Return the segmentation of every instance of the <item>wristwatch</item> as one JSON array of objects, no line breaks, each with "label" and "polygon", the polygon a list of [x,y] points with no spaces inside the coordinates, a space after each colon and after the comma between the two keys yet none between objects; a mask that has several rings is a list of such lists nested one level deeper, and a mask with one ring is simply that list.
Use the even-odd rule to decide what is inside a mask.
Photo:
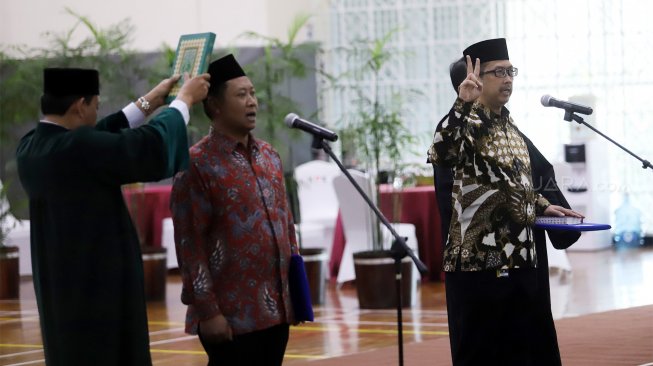
[{"label": "wristwatch", "polygon": [[150,105],[149,101],[148,101],[143,97],[139,97],[138,100],[140,103],[142,110],[146,112],[149,112],[151,106]]}]

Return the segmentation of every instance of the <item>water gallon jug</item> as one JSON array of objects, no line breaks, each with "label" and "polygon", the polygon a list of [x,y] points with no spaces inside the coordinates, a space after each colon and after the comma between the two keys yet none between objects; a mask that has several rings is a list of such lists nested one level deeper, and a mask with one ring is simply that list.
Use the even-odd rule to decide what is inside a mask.
[{"label": "water gallon jug", "polygon": [[641,245],[641,223],[640,218],[641,214],[639,210],[631,204],[628,194],[625,194],[622,203],[615,211],[615,228],[614,241],[616,246],[634,246]]}]

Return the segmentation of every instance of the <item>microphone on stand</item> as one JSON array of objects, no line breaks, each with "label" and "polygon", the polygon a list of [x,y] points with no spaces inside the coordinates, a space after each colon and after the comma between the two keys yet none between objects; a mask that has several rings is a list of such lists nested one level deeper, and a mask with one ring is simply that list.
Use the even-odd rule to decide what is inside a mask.
[{"label": "microphone on stand", "polygon": [[586,115],[590,115],[593,113],[593,109],[590,107],[566,101],[557,100],[549,95],[543,95],[541,98],[541,102],[543,106],[548,107],[555,107],[563,109],[572,113],[578,113]]},{"label": "microphone on stand", "polygon": [[291,128],[296,128],[312,134],[317,137],[330,141],[335,141],[338,139],[338,135],[334,132],[316,124],[300,118],[297,114],[293,113],[289,113],[284,119],[286,125]]}]

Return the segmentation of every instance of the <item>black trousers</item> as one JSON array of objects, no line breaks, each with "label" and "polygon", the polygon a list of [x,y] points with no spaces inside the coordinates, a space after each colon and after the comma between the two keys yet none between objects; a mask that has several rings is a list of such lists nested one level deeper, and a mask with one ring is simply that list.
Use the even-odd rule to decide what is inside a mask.
[{"label": "black trousers", "polygon": [[199,332],[199,338],[209,358],[208,366],[230,366],[234,365],[243,366],[249,366],[268,365],[273,366],[282,364],[289,336],[289,324],[283,324],[262,330],[235,336],[232,341],[215,344],[208,343],[201,337],[201,329]]},{"label": "black trousers", "polygon": [[540,326],[537,319],[538,313],[538,287],[536,269],[511,269],[507,277],[497,277],[496,270],[473,272],[445,272],[446,295],[452,360],[454,366],[481,365],[524,366],[547,365],[538,360],[536,349],[536,332]]}]

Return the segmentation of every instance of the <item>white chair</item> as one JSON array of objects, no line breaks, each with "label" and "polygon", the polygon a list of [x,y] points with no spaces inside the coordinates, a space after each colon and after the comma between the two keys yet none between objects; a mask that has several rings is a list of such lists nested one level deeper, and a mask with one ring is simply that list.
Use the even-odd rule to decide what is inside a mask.
[{"label": "white chair", "polygon": [[178,268],[178,263],[177,259],[175,243],[174,234],[174,227],[172,217],[162,219],[162,230],[161,243],[162,247],[166,248],[167,258],[167,268],[170,269]]},{"label": "white chair", "polygon": [[[337,277],[338,284],[355,279],[355,275],[353,259],[353,253],[372,249],[373,231],[373,217],[374,213],[356,189],[343,173],[334,179],[333,183],[340,207],[341,216],[346,242]],[[407,243],[418,257],[418,246],[414,225],[405,223],[392,223],[394,230],[400,235],[408,238]],[[369,175],[355,170],[348,170],[354,179],[361,187],[366,194],[374,200],[372,193],[374,191],[372,180]],[[393,239],[388,229],[381,224],[382,243],[384,249],[389,249]],[[413,263],[412,285],[414,291],[420,277],[416,267]]]},{"label": "white chair", "polygon": [[294,171],[299,202],[301,223],[296,226],[303,248],[323,248],[330,258],[334,231],[338,213],[338,202],[333,185],[333,179],[342,173],[336,164],[320,160],[313,160],[297,166]]},{"label": "white chair", "polygon": [[[5,244],[9,246],[17,246],[19,249],[19,273],[21,276],[26,275],[32,275],[31,253],[30,238],[30,220],[18,220],[10,213],[8,213],[3,222],[3,230],[6,226],[9,229]],[[2,196],[0,199],[0,212],[5,212],[9,210],[10,206],[6,197]],[[2,181],[0,181],[0,190],[2,190]]]}]

